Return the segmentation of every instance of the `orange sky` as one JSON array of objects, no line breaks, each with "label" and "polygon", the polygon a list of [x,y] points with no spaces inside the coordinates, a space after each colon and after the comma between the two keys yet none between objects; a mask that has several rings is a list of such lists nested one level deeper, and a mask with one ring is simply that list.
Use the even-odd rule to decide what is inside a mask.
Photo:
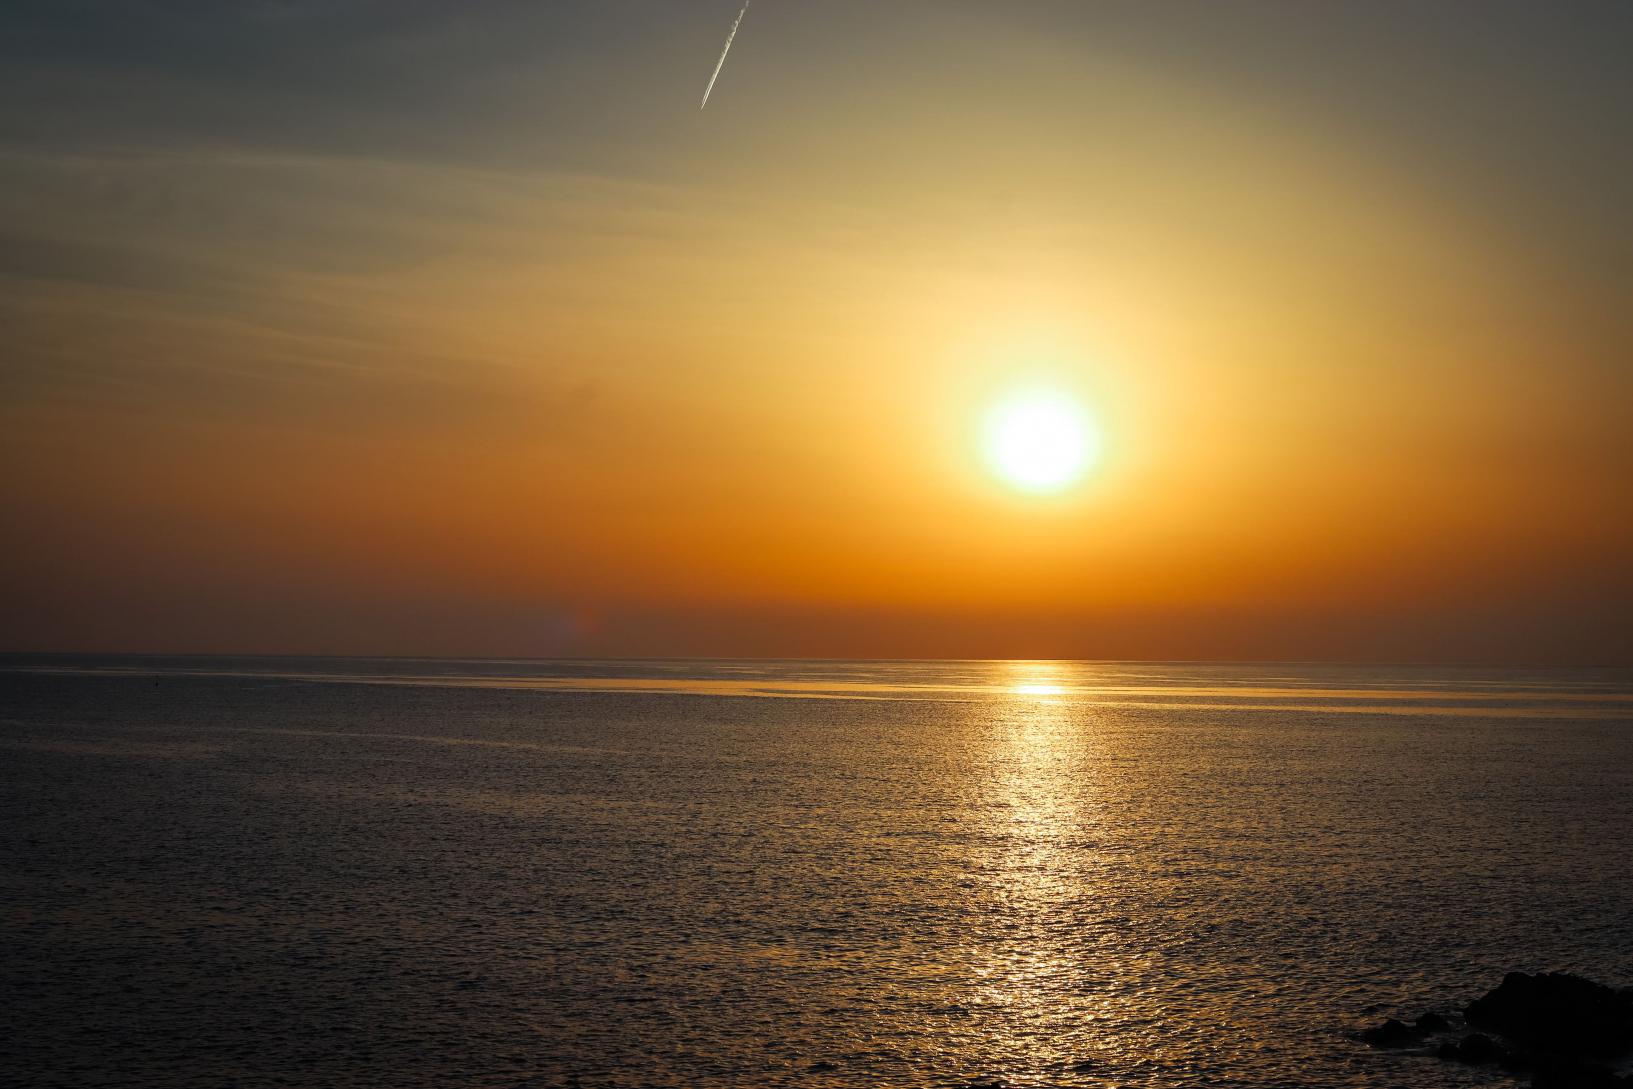
[{"label": "orange sky", "polygon": [[[1284,52],[1220,36],[1219,15],[1099,15],[1069,5],[904,4],[753,12],[706,114],[692,86],[705,76],[725,23],[695,6],[627,5],[624,20],[496,5],[490,21],[451,22],[444,13],[379,28],[361,18],[255,36],[228,11],[205,29],[252,52],[244,73],[180,63],[139,36],[90,58],[75,55],[67,37],[32,43],[33,68],[7,77],[34,97],[6,108],[2,646],[20,650],[1633,661],[1633,340],[1615,285],[1627,286],[1626,153],[1607,150],[1613,123],[1585,104],[1627,83],[1594,48],[1590,26],[1517,68],[1509,47],[1536,32],[1510,11],[1512,39],[1454,42],[1456,26],[1407,28],[1359,12],[1278,27]],[[1024,496],[992,476],[979,456],[981,415],[1008,392],[1040,381],[1077,397],[1103,428],[1104,452],[1082,484],[1051,496]],[[64,73],[93,71],[121,107],[79,102],[43,137],[46,91]],[[351,51],[301,62],[301,43],[350,34]],[[312,78],[327,93],[303,113],[289,87]],[[526,33],[552,41],[544,57],[505,52]],[[447,92],[386,92],[409,71]],[[212,92],[220,115],[168,107]],[[1447,34],[1444,52],[1410,48],[1425,34]],[[1401,99],[1376,100],[1386,63]]]}]

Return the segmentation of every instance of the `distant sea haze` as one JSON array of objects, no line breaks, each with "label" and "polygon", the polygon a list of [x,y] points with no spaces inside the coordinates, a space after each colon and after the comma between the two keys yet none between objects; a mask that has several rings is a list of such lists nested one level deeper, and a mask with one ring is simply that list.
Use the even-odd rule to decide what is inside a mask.
[{"label": "distant sea haze", "polygon": [[1465,1086],[1469,1069],[1361,1045],[1355,1033],[1385,1017],[1459,1008],[1513,971],[1574,971],[1616,985],[1633,984],[1633,673],[1584,671],[1010,662],[517,661],[16,656],[0,659],[0,975],[9,1028],[0,1037],[0,1084],[36,1086],[955,1086]]}]

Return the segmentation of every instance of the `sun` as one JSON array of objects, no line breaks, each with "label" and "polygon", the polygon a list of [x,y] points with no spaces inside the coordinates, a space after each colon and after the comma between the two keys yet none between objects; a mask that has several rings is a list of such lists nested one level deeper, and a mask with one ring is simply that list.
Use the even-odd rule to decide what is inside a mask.
[{"label": "sun", "polygon": [[1091,418],[1077,401],[1064,393],[1050,390],[1031,390],[1013,395],[992,408],[986,418],[982,441],[986,460],[997,476],[1019,490],[1037,495],[1062,491],[1082,478],[1099,452],[1099,436]]}]

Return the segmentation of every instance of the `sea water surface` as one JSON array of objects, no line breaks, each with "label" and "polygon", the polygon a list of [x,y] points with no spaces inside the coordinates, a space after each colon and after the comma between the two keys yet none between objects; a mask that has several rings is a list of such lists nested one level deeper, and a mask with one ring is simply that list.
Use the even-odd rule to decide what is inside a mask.
[{"label": "sea water surface", "polygon": [[1457,1008],[1513,970],[1568,970],[1633,985],[1633,681],[1627,673],[1029,662],[581,662],[9,657],[0,666],[0,1084],[39,1086],[1206,1086],[1450,1086],[1503,1083],[1500,1075],[1360,1046],[1354,1031],[1384,1016]]}]

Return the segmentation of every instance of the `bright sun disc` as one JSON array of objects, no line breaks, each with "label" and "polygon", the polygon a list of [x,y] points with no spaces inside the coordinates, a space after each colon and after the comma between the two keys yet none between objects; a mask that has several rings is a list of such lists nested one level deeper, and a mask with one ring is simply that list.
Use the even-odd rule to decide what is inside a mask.
[{"label": "bright sun disc", "polygon": [[1015,397],[997,406],[988,417],[984,438],[985,452],[992,469],[1008,483],[1026,492],[1047,493],[1062,490],[1083,476],[1098,451],[1098,438],[1091,422],[1076,401],[1056,393],[1036,392]]}]

